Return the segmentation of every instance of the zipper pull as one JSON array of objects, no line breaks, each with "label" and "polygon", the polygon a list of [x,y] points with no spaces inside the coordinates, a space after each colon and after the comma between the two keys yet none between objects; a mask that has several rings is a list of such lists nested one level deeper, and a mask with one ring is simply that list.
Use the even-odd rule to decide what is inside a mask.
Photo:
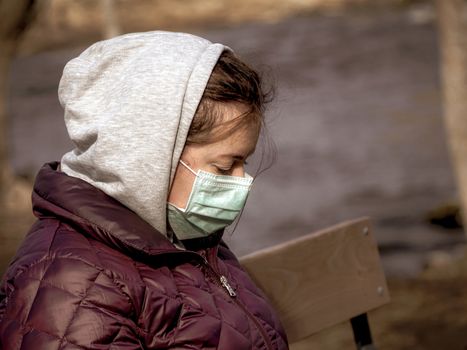
[{"label": "zipper pull", "polygon": [[222,275],[221,277],[220,275],[220,281],[222,285],[228,292],[231,297],[236,297],[236,294],[234,290],[228,282],[228,281],[226,277]]},{"label": "zipper pull", "polygon": [[209,263],[206,256],[206,252],[203,250],[198,253],[201,257],[202,258],[205,265],[209,265]]}]

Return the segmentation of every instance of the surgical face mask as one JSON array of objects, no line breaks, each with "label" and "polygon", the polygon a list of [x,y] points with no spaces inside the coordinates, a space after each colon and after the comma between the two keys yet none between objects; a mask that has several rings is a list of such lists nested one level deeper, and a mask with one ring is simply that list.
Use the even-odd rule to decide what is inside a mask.
[{"label": "surgical face mask", "polygon": [[168,202],[168,220],[172,229],[179,240],[205,237],[219,230],[224,228],[233,222],[244,206],[250,190],[253,179],[251,176],[245,173],[245,177],[218,175],[200,170],[197,173],[181,160],[179,162],[196,176],[186,207],[187,208],[180,208]]}]

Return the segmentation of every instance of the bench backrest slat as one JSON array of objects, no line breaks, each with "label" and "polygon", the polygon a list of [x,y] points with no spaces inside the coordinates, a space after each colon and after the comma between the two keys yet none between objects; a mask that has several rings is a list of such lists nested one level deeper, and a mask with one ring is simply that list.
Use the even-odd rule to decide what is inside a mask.
[{"label": "bench backrest slat", "polygon": [[262,250],[241,258],[241,263],[275,306],[285,327],[290,343],[303,339],[329,326],[334,325],[387,303],[390,299],[375,240],[372,234],[369,219],[364,218],[346,222],[318,232],[309,234],[276,246]]}]

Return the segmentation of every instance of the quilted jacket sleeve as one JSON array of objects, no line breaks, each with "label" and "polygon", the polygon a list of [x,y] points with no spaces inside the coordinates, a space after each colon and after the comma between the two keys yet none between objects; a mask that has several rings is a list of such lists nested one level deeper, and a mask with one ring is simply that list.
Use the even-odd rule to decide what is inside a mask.
[{"label": "quilted jacket sleeve", "polygon": [[104,349],[143,349],[137,337],[137,327],[131,319],[134,311],[130,300],[113,279],[103,270],[77,258],[65,257],[48,257],[27,268],[18,269],[5,277],[0,294],[0,348],[11,350]]}]

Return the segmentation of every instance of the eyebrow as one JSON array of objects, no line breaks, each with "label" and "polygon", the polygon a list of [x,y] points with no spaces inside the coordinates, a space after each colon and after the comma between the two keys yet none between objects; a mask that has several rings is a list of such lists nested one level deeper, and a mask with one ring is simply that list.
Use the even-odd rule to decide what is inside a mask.
[{"label": "eyebrow", "polygon": [[237,160],[242,160],[246,158],[245,156],[237,154],[223,154],[219,155],[219,157],[224,158],[231,158]]},{"label": "eyebrow", "polygon": [[221,157],[228,157],[232,158],[236,160],[243,160],[247,158],[253,154],[255,150],[254,148],[253,150],[246,155],[246,156],[241,154],[231,153],[224,154],[218,155]]}]

